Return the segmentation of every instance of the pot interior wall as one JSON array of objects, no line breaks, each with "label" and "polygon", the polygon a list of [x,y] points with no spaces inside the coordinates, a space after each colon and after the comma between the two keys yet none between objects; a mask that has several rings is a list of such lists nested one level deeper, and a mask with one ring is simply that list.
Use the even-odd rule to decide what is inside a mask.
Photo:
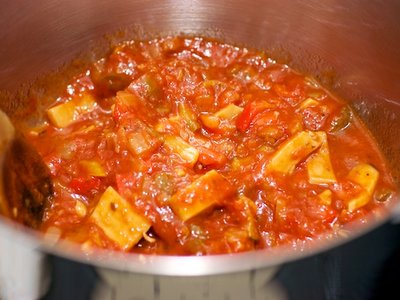
[{"label": "pot interior wall", "polygon": [[[400,125],[400,22],[397,14],[400,10],[400,3],[393,0],[381,4],[377,2],[318,0],[301,1],[277,0],[244,1],[236,0],[214,1],[210,0],[192,1],[179,0],[157,1],[136,0],[132,1],[118,0],[114,1],[100,0],[65,1],[47,0],[36,3],[19,0],[4,4],[0,16],[0,37],[3,45],[0,57],[0,90],[15,91],[21,84],[34,80],[38,75],[53,70],[82,53],[95,41],[106,34],[129,28],[124,36],[114,35],[114,39],[122,38],[149,37],[156,34],[181,33],[211,35],[232,42],[266,50],[275,59],[290,63],[293,67],[316,76],[339,96],[351,101],[375,136],[393,168],[393,172],[398,181],[400,170],[397,166],[400,160],[400,131],[396,130]],[[7,103],[3,99],[0,107],[9,112],[19,106]]]}]

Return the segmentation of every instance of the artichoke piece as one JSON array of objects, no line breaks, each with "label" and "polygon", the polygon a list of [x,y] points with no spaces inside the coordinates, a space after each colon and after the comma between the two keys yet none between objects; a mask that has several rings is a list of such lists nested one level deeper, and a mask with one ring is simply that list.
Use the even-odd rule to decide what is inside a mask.
[{"label": "artichoke piece", "polygon": [[142,105],[144,105],[143,101],[141,101],[139,97],[136,95],[130,92],[123,90],[125,91],[118,91],[116,94],[117,99],[119,104],[124,105],[128,107],[131,107],[135,109],[139,108]]},{"label": "artichoke piece", "polygon": [[259,240],[260,238],[260,234],[257,227],[256,218],[257,207],[253,201],[245,196],[240,196],[238,201],[240,201],[243,205],[244,211],[243,211],[245,216],[246,216],[247,221],[247,225],[246,229],[249,236],[252,240]]},{"label": "artichoke piece", "polygon": [[330,190],[324,190],[324,191],[319,194],[318,193],[319,201],[320,203],[327,206],[331,205],[332,199],[332,191]]},{"label": "artichoke piece", "polygon": [[229,104],[215,113],[214,115],[219,118],[229,120],[231,120],[238,116],[243,110],[243,108],[233,104]]},{"label": "artichoke piece", "polygon": [[51,123],[57,127],[62,128],[66,127],[72,123],[73,123],[75,116],[74,118],[75,112],[75,107],[74,102],[70,101],[53,107],[48,110],[47,113]]},{"label": "artichoke piece", "polygon": [[200,120],[201,120],[204,126],[210,129],[217,129],[220,127],[221,123],[221,122],[220,118],[219,118],[214,115],[204,114],[200,116]]},{"label": "artichoke piece", "polygon": [[157,137],[155,137],[150,133],[144,130],[138,132],[134,132],[127,134],[128,144],[128,148],[132,154],[136,155],[137,156],[145,156],[149,155],[155,151],[160,144],[160,142]]},{"label": "artichoke piece", "polygon": [[336,178],[333,170],[330,158],[327,136],[325,132],[319,132],[322,139],[322,144],[318,151],[309,158],[307,162],[307,168],[309,179],[310,184],[327,184],[336,182]]},{"label": "artichoke piece", "polygon": [[200,116],[200,118],[203,124],[207,127],[211,129],[218,129],[216,128],[222,129],[223,127],[221,128],[221,122],[224,121],[230,122],[233,120],[243,112],[243,108],[233,104],[229,104],[215,113],[213,114],[205,114]]},{"label": "artichoke piece", "polygon": [[301,109],[305,109],[309,107],[314,107],[319,105],[320,103],[316,100],[312,98],[308,98],[306,99],[302,102],[301,103],[299,107]]},{"label": "artichoke piece", "polygon": [[199,155],[199,151],[181,138],[176,136],[166,136],[165,138],[164,145],[168,150],[178,155],[187,163],[192,166],[197,162]]},{"label": "artichoke piece", "polygon": [[214,170],[211,170],[197,179],[185,188],[179,191],[172,196],[170,200],[170,205],[173,211],[184,221],[185,221],[199,214],[208,208],[220,203],[227,197],[234,193],[235,189],[225,177]]},{"label": "artichoke piece", "polygon": [[151,223],[144,217],[134,211],[130,204],[115,191],[112,187],[108,187],[101,197],[90,218],[93,222],[103,230],[107,237],[113,241],[123,250],[128,250],[138,243],[143,236],[143,234],[147,232],[151,226]]},{"label": "artichoke piece", "polygon": [[375,168],[368,164],[359,164],[350,171],[347,178],[361,186],[363,189],[359,195],[347,202],[347,210],[352,212],[365,205],[369,202],[372,197],[373,193],[379,177],[379,172]]},{"label": "artichoke piece", "polygon": [[273,171],[288,174],[292,173],[299,162],[304,159],[314,151],[320,147],[324,140],[325,133],[321,131],[316,132],[310,131],[301,131],[285,142],[277,151],[271,159],[267,167],[267,171]]},{"label": "artichoke piece", "polygon": [[81,114],[91,111],[95,106],[96,102],[93,96],[89,94],[84,94],[80,97],[75,98],[70,101],[65,103],[59,104],[47,110],[47,114],[52,124],[59,128],[63,128],[68,126],[78,119]]}]

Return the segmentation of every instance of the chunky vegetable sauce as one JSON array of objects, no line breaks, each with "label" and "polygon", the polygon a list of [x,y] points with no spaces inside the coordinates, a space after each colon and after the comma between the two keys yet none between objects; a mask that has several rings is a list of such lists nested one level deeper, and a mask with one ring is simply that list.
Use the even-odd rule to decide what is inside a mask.
[{"label": "chunky vegetable sauce", "polygon": [[55,192],[52,202],[46,209],[40,230],[50,235],[80,243],[83,249],[103,248],[144,253],[194,255],[240,252],[286,244],[296,245],[328,235],[334,235],[348,222],[364,219],[368,213],[379,208],[391,194],[391,181],[379,152],[370,136],[345,103],[334,98],[315,81],[271,60],[262,53],[201,38],[170,37],[148,41],[126,42],[115,47],[108,56],[100,60],[66,86],[65,91],[47,111],[48,122],[44,126],[31,130],[29,137],[51,170]]}]

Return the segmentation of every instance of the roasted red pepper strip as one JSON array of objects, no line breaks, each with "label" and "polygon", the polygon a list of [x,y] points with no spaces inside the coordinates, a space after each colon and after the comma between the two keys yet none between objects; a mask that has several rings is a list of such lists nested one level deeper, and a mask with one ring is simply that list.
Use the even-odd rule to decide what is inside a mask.
[{"label": "roasted red pepper strip", "polygon": [[239,115],[236,122],[236,126],[239,131],[244,132],[249,128],[256,115],[260,113],[269,108],[270,108],[270,105],[265,101],[252,101],[247,104],[244,108],[243,112]]},{"label": "roasted red pepper strip", "polygon": [[86,194],[93,190],[95,190],[99,188],[101,184],[101,180],[99,178],[93,177],[88,178],[90,179],[80,178],[73,178],[70,183],[69,187],[72,189],[76,192],[82,194]]}]

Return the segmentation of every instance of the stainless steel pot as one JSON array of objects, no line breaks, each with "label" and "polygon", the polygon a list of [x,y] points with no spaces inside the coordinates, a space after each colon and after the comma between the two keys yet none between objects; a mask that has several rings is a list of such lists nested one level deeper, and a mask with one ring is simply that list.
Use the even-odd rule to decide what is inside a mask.
[{"label": "stainless steel pot", "polygon": [[[59,67],[94,45],[92,41],[98,41],[99,53],[108,40],[101,37],[123,29],[124,35],[113,35],[113,39],[129,38],[181,33],[213,36],[237,44],[264,49],[275,59],[288,63],[297,70],[316,76],[321,82],[339,96],[350,101],[370,129],[386,156],[396,181],[400,183],[400,73],[400,2],[393,0],[383,2],[355,0],[351,1],[315,0],[302,1],[278,0],[243,1],[237,0],[170,0],[166,1],[130,0],[93,0],[65,1],[53,0],[31,1],[16,0],[12,1],[1,1],[0,20],[0,70],[1,108],[14,117],[20,106],[33,105],[28,101],[23,101],[17,92],[21,85]],[[370,230],[389,220],[396,209],[394,204],[388,213],[373,217],[368,223],[354,229],[348,236],[319,243],[303,251],[295,251],[286,248],[238,254],[201,257],[160,257],[131,254],[118,254],[106,252],[82,255],[70,245],[53,245],[43,241],[37,234],[11,223],[4,219],[0,219],[0,236],[11,237],[25,246],[37,247],[42,251],[116,270],[125,270],[137,273],[184,276],[210,275],[271,267],[334,247]]]}]

